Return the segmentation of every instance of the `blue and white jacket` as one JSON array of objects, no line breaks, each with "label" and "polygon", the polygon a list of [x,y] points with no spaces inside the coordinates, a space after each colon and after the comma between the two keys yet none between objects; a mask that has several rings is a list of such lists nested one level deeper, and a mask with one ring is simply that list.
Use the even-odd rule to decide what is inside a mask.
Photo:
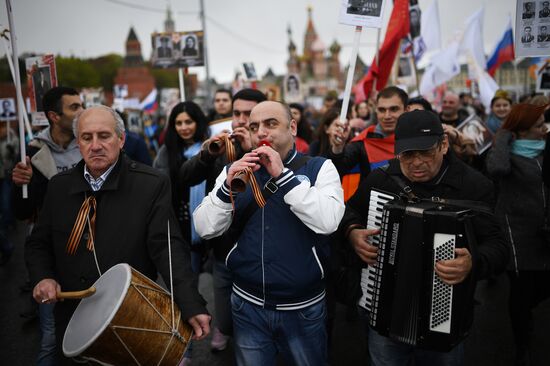
[{"label": "blue and white jacket", "polygon": [[[271,187],[276,187],[276,192],[270,196],[265,207],[257,209],[248,221],[237,242],[226,257],[226,263],[234,276],[233,290],[235,294],[256,305],[266,308],[280,310],[294,310],[306,307],[322,300],[325,296],[324,279],[329,252],[328,235],[336,231],[345,209],[339,175],[332,161],[316,156],[294,172],[286,167],[279,177],[272,178],[263,167],[254,173],[261,188],[269,182]],[[218,177],[215,187],[193,213],[196,231],[206,240],[220,235],[230,227],[233,217],[233,211],[226,179],[226,168]],[[249,186],[246,191],[235,196],[235,216],[236,220],[250,201],[254,199]],[[293,149],[284,162],[285,167],[300,154]]]}]

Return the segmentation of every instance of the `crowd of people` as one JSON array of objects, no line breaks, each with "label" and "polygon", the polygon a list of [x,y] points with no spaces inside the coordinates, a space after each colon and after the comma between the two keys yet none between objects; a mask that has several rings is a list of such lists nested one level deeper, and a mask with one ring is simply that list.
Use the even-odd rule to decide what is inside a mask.
[{"label": "crowd of people", "polygon": [[[516,348],[516,365],[530,365],[530,335],[534,308],[550,296],[550,161],[546,122],[550,122],[550,101],[545,95],[529,96],[516,104],[505,90],[496,92],[488,114],[470,94],[445,93],[439,113],[424,97],[411,98],[401,89],[390,85],[365,101],[350,104],[344,121],[340,119],[342,102],[334,91],[327,94],[320,111],[301,103],[286,104],[270,100],[259,90],[245,88],[235,93],[222,88],[215,93],[212,109],[204,109],[190,100],[174,105],[161,132],[154,137],[161,148],[154,154],[140,135],[126,131],[125,115],[105,106],[84,107],[76,90],[57,86],[44,94],[42,104],[50,125],[28,143],[26,163],[17,162],[17,138],[9,128],[0,128],[0,265],[9,261],[15,245],[7,235],[16,218],[28,222],[25,256],[32,296],[37,304],[42,337],[37,365],[71,364],[76,361],[62,356],[62,337],[78,302],[57,300],[59,291],[77,291],[90,287],[102,274],[117,263],[127,263],[154,281],[159,273],[172,291],[183,318],[194,329],[194,341],[211,334],[211,349],[222,352],[232,340],[237,365],[275,365],[278,358],[295,365],[327,365],[335,303],[340,302],[365,326],[369,365],[464,365],[464,340],[444,352],[412,346],[376,331],[369,324],[370,314],[360,300],[366,290],[362,286],[366,267],[375,265],[380,251],[372,240],[380,231],[366,227],[371,191],[377,190],[422,198],[476,203],[495,213],[479,212],[472,217],[472,246],[455,249],[452,258],[436,262],[433,270],[444,284],[456,286],[506,274],[510,284],[509,311]],[[197,277],[212,262],[214,313],[209,315],[197,287]],[[210,135],[208,122],[231,118],[231,130]],[[473,320],[474,297],[466,303],[466,323],[470,326]],[[484,133],[475,136],[463,125],[469,120]],[[181,364],[192,363],[193,352],[190,346]],[[22,199],[22,186],[28,187],[28,198]],[[244,191],[237,185],[243,180],[248,182]]]}]

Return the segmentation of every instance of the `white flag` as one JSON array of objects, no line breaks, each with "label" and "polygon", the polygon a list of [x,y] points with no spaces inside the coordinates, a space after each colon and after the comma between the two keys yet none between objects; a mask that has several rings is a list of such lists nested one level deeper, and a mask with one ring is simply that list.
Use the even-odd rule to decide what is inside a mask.
[{"label": "white flag", "polygon": [[481,66],[476,64],[474,65],[475,77],[478,83],[479,91],[479,97],[481,102],[484,106],[487,113],[490,111],[490,107],[491,101],[499,87],[499,86],[496,82]]},{"label": "white flag", "polygon": [[460,73],[460,67],[458,63],[459,48],[459,44],[457,41],[453,41],[449,46],[432,57],[430,66],[426,68],[426,70],[422,78],[419,91],[421,95],[427,95],[432,92],[433,89],[449,80]]},{"label": "white flag", "polygon": [[[428,8],[422,13],[421,20],[421,35],[418,39],[418,42],[422,45],[414,48],[422,51],[422,53],[441,49],[441,36],[439,14],[438,4],[437,0],[434,0]],[[422,56],[422,54],[417,56],[417,62]]]},{"label": "white flag", "polygon": [[460,48],[460,53],[464,53],[469,56],[484,70],[486,66],[486,60],[483,42],[483,23],[484,9],[482,8],[477,11],[468,18],[465,23],[465,29]]}]

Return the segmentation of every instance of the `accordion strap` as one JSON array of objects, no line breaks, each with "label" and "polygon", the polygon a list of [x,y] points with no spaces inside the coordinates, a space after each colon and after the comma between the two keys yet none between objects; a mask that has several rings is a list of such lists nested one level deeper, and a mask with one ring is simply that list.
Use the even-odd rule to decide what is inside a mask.
[{"label": "accordion strap", "polygon": [[401,190],[400,195],[405,198],[410,202],[416,203],[419,202],[429,202],[438,203],[446,205],[469,209],[475,212],[493,215],[493,208],[488,204],[480,201],[449,199],[433,196],[430,198],[421,198],[414,193],[409,185],[398,175],[391,175],[384,169],[379,169],[382,171],[388,176],[398,185]]}]

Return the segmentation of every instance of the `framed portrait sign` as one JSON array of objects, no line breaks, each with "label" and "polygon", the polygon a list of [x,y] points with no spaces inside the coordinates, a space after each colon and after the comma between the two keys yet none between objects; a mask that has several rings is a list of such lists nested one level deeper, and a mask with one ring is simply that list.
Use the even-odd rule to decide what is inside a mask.
[{"label": "framed portrait sign", "polygon": [[303,98],[301,91],[301,83],[299,75],[294,73],[292,74],[287,74],[283,81],[285,101],[287,103],[291,103],[302,102]]},{"label": "framed portrait sign", "polygon": [[183,67],[204,66],[203,41],[203,31],[189,31],[191,32],[157,33],[152,33],[152,55],[151,62],[154,67]]},{"label": "framed portrait sign", "polygon": [[247,81],[257,81],[258,79],[254,64],[251,62],[246,62],[242,64],[244,73],[245,76]]},{"label": "framed portrait sign", "polygon": [[42,100],[46,91],[58,85],[56,70],[55,57],[51,54],[41,56],[28,58],[25,61],[26,66],[27,82],[29,93],[30,105],[30,109],[33,125],[48,125],[48,122],[43,111]]},{"label": "framed portrait sign", "polygon": [[550,0],[517,0],[516,11],[516,21],[514,45],[516,58],[521,57],[525,57],[546,56],[550,55]]},{"label": "framed portrait sign", "polygon": [[17,112],[15,106],[15,99],[13,98],[3,98],[1,99],[0,100],[0,120],[2,121],[6,121],[15,120],[17,117]]},{"label": "framed portrait sign", "polygon": [[384,13],[384,6],[386,2],[385,0],[341,0],[339,22],[342,24],[357,26],[361,26],[373,28],[382,28],[382,17]]},{"label": "framed portrait sign", "polygon": [[494,135],[480,118],[477,115],[473,114],[461,123],[461,124],[457,126],[457,130],[464,134],[467,137],[474,141],[477,153],[479,155],[486,151],[487,149],[491,147]]}]

